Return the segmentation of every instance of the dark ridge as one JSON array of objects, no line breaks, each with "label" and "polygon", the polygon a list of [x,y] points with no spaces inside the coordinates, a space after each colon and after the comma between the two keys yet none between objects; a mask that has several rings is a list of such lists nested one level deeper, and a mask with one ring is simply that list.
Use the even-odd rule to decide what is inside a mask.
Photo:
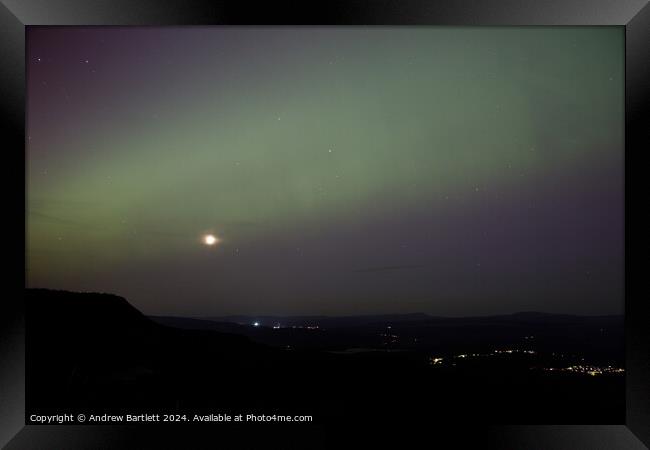
[{"label": "dark ridge", "polygon": [[135,326],[148,326],[153,324],[142,313],[135,308],[124,298],[116,295],[104,293],[81,293],[58,290],[38,289],[26,289],[26,305],[29,316],[30,324],[49,322],[48,328],[58,325],[63,326],[71,326],[75,322],[74,327],[89,328],[94,334],[101,329],[120,327],[131,328]]},{"label": "dark ridge", "polygon": [[[132,344],[137,344],[140,339],[163,336],[176,331],[155,322],[144,315],[124,298],[113,294],[92,292],[86,293],[44,289],[25,289],[25,298],[28,329],[51,332],[61,337],[74,339],[73,346],[82,346],[84,341],[92,340],[109,345],[113,342],[122,342],[137,338]],[[246,343],[247,339],[240,336],[220,333],[212,335],[230,342]],[[82,334],[84,339],[76,339]]]}]

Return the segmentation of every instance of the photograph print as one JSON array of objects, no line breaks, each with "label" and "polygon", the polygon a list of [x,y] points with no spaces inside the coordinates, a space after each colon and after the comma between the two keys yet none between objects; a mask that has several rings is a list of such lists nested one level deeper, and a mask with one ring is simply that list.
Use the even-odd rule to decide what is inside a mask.
[{"label": "photograph print", "polygon": [[[221,27],[28,27],[26,33],[27,104],[26,129],[26,423],[80,423],[79,413],[87,424],[174,421],[195,424],[218,421],[339,423],[422,421],[433,423],[553,424],[621,424],[625,422],[624,318],[624,29],[620,27]],[[51,419],[63,411],[75,417]]]}]

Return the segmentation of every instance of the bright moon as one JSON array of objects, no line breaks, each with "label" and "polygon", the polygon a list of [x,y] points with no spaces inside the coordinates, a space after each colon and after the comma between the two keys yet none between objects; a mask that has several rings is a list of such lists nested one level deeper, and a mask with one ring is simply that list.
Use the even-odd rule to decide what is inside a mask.
[{"label": "bright moon", "polygon": [[218,241],[217,237],[213,236],[215,235],[207,234],[209,235],[205,235],[203,239],[204,243],[209,246],[215,245]]}]

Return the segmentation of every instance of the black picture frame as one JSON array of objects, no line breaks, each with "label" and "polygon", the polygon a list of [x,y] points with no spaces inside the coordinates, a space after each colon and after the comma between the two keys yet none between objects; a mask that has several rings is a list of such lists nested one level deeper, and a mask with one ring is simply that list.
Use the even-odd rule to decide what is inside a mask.
[{"label": "black picture frame", "polygon": [[[650,148],[648,128],[646,122],[650,84],[650,7],[646,0],[478,0],[434,1],[430,0],[272,1],[267,2],[187,0],[1,0],[0,5],[0,102],[4,124],[5,158],[4,170],[5,196],[18,217],[25,206],[25,196],[20,194],[20,179],[24,184],[25,144],[25,27],[36,25],[348,25],[542,26],[587,25],[620,26],[625,27],[625,212],[626,248],[625,292],[630,293],[629,211],[631,158]],[[25,231],[23,223],[17,225],[9,246],[5,245],[5,272],[16,291],[6,297],[3,302],[9,311],[1,314],[0,347],[0,444],[8,449],[141,448],[200,448],[198,431],[176,428],[74,425],[25,425],[24,308],[22,295],[25,277],[25,247],[18,237]],[[640,295],[625,295],[626,370],[626,424],[602,426],[583,424],[560,426],[547,425],[480,427],[475,424],[457,424],[462,432],[446,430],[447,436],[455,436],[455,448],[480,444],[480,448],[547,449],[633,449],[650,447],[650,350],[648,337],[646,300]],[[201,430],[212,443],[206,446],[214,449],[216,436],[222,436],[224,429]],[[436,429],[432,423],[428,433]]]}]

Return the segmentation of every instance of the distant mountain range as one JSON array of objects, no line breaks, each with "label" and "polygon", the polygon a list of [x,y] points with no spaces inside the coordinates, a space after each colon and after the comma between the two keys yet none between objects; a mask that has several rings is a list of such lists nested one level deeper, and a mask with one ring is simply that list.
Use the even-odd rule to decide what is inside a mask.
[{"label": "distant mountain range", "polygon": [[410,321],[419,321],[431,319],[433,317],[423,313],[413,313],[409,314],[390,314],[368,315],[337,316],[317,315],[279,316],[265,315],[261,316],[241,315],[235,315],[206,317],[204,319],[219,322],[228,322],[242,324],[252,324],[257,322],[262,326],[273,326],[279,323],[283,326],[317,325],[322,326],[346,326],[364,325],[372,323],[384,323]]},{"label": "distant mountain range", "polygon": [[[387,326],[395,323],[412,322],[441,322],[441,321],[462,323],[484,321],[521,321],[538,322],[582,320],[609,318],[622,318],[622,316],[613,315],[601,316],[587,316],[564,314],[558,314],[542,312],[517,312],[512,314],[481,316],[451,317],[430,315],[423,313],[393,314],[362,315],[340,316],[316,315],[281,316],[265,315],[258,316],[248,315],[239,315],[200,317],[194,317],[195,320],[205,320],[213,322],[242,324],[249,325],[256,323],[260,326],[272,327],[278,324],[287,327],[296,326],[317,325],[321,327],[340,327],[366,325],[373,324]],[[160,318],[166,316],[151,316]]]}]

